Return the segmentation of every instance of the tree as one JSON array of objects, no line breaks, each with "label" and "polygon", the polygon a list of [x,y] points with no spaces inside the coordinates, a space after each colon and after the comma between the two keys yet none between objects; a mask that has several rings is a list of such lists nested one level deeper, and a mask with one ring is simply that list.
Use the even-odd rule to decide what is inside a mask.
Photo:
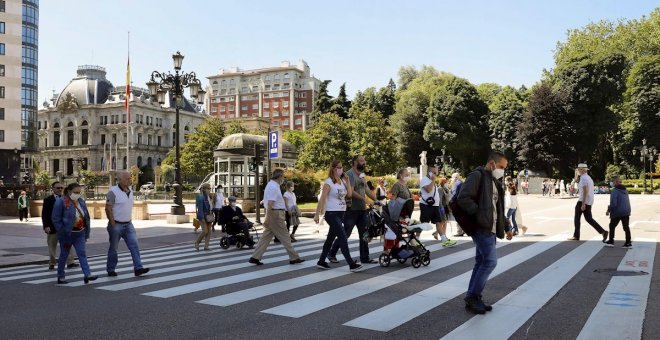
[{"label": "tree", "polygon": [[314,110],[311,115],[312,121],[314,123],[324,114],[330,112],[332,105],[332,97],[328,93],[327,87],[332,80],[323,80],[319,86],[319,90],[315,99]]},{"label": "tree", "polygon": [[308,169],[317,170],[326,169],[333,160],[337,159],[345,162],[349,157],[349,145],[351,133],[346,127],[345,121],[335,114],[328,113],[321,116],[314,126],[308,130],[308,140],[300,152],[295,166],[302,169]]},{"label": "tree", "polygon": [[468,170],[484,162],[490,148],[490,142],[487,121],[488,108],[485,103],[480,99],[476,88],[465,79],[453,77],[437,89],[433,95],[428,110],[428,120],[423,132],[424,138],[436,151],[445,148],[448,153],[458,160],[463,170]]},{"label": "tree", "polygon": [[340,86],[338,96],[332,100],[332,105],[328,112],[337,114],[340,118],[344,119],[348,119],[349,111],[351,106],[351,102],[347,99],[346,90],[345,88],[346,84],[344,83]]},{"label": "tree", "polygon": [[418,77],[419,73],[414,66],[401,66],[398,72],[399,77],[398,84],[399,89],[403,91],[408,89],[408,87],[413,80]]},{"label": "tree", "polygon": [[383,118],[387,119],[393,115],[395,111],[396,105],[396,86],[393,80],[390,78],[388,85],[380,88],[377,95],[377,108],[376,110],[383,114]]},{"label": "tree", "polygon": [[82,170],[81,173],[83,180],[85,186],[87,190],[93,190],[100,184],[106,180],[107,176],[99,172],[88,170]]},{"label": "tree", "polygon": [[[218,119],[214,118],[207,118],[204,122],[197,127],[193,132],[188,135],[188,140],[183,145],[181,149],[180,160],[180,166],[181,172],[189,176],[202,177],[213,171],[213,152],[225,135],[225,124]],[[163,161],[164,164],[174,165],[174,148],[168,152],[168,154]]]},{"label": "tree", "polygon": [[240,120],[234,119],[235,120],[231,120],[225,124],[226,135],[230,135],[240,133],[247,133],[248,129],[243,126]]},{"label": "tree", "polygon": [[359,111],[353,110],[351,119],[346,122],[346,126],[350,132],[351,137],[350,146],[350,155],[363,155],[367,162],[367,172],[376,175],[382,175],[394,173],[396,169],[403,165],[403,160],[397,150],[394,138],[394,131],[390,127],[383,124],[383,118],[382,113],[369,109]]},{"label": "tree", "polygon": [[490,136],[492,140],[493,146],[502,151],[509,157],[509,167],[519,171],[519,165],[516,161],[516,157],[520,148],[519,137],[519,125],[523,119],[524,107],[523,100],[519,91],[510,86],[505,86],[492,100],[490,106],[490,111],[488,121]]},{"label": "tree", "polygon": [[529,169],[543,171],[549,176],[553,174],[555,168],[567,170],[567,162],[565,156],[575,151],[567,142],[568,137],[574,132],[569,125],[564,105],[564,100],[560,94],[553,90],[551,81],[543,81],[532,88],[527,108],[524,113],[522,122],[519,128],[520,133],[519,138],[521,144],[518,153],[521,162]]},{"label": "tree", "polygon": [[[632,146],[642,145],[642,139],[647,138],[647,144],[657,147],[656,148],[660,147],[660,63],[660,55],[641,58],[631,69],[627,82],[627,90],[625,93],[626,103],[625,110],[627,114],[627,119],[631,128],[628,147],[628,151],[632,151]],[[625,152],[629,155],[633,152]]]},{"label": "tree", "polygon": [[477,91],[481,100],[489,106],[490,106],[497,95],[503,90],[502,86],[495,83],[483,83],[476,86]]},{"label": "tree", "polygon": [[309,136],[306,132],[299,130],[286,130],[283,135],[283,139],[293,144],[296,149],[300,153],[304,146],[309,140]]},{"label": "tree", "polygon": [[379,105],[375,87],[370,87],[362,91],[357,91],[353,100],[351,109],[356,111],[371,110],[378,110]]}]

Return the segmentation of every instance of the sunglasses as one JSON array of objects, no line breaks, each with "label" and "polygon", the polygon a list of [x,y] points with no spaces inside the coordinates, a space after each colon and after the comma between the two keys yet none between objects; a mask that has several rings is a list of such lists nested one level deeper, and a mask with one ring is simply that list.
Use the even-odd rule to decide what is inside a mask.
[{"label": "sunglasses", "polygon": [[52,189],[59,190],[64,189],[64,187],[55,187]]}]

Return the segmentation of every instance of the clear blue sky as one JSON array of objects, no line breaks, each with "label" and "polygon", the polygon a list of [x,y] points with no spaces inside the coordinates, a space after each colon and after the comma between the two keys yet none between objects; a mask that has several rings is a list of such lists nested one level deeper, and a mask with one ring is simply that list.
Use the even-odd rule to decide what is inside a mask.
[{"label": "clear blue sky", "polygon": [[639,18],[660,5],[660,0],[593,1],[569,0],[538,1],[528,0],[475,1],[355,0],[316,1],[288,0],[269,1],[135,0],[96,1],[76,0],[42,0],[40,4],[39,91],[40,103],[55,90],[59,92],[75,74],[77,65],[94,64],[106,67],[109,78],[115,86],[124,84],[127,53],[127,32],[130,31],[131,72],[134,86],[144,86],[152,70],[172,71],[171,54],[179,49],[185,55],[183,71],[194,71],[203,78],[229,67],[253,68],[278,65],[283,60],[306,59],[316,78],[333,80],[330,93],[335,96],[339,84],[346,82],[349,96],[370,86],[383,87],[391,77],[396,80],[399,66],[427,64],[468,79],[475,84],[489,82],[517,86],[534,84],[540,77],[543,69],[553,67],[553,54],[557,41],[564,40],[568,29],[579,28],[592,21]]}]

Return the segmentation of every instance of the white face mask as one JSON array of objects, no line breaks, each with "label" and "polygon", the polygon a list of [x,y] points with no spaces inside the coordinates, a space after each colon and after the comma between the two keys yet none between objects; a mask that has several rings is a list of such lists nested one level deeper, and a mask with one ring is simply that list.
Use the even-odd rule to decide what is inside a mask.
[{"label": "white face mask", "polygon": [[433,179],[435,176],[436,175],[432,172],[429,172],[428,175],[429,179]]},{"label": "white face mask", "polygon": [[236,207],[236,203],[235,202],[231,202],[230,205],[232,207]]},{"label": "white face mask", "polygon": [[502,178],[504,175],[504,169],[499,169],[497,168],[493,170],[492,173],[495,178],[498,179]]},{"label": "white face mask", "polygon": [[70,196],[70,197],[73,201],[77,201],[81,198],[81,194],[77,194],[73,193]]},{"label": "white face mask", "polygon": [[404,179],[403,180],[406,182],[408,182],[410,180],[410,176],[406,176],[402,178]]},{"label": "white face mask", "polygon": [[289,191],[294,192],[295,187],[294,189],[293,187],[289,189],[291,190]]}]

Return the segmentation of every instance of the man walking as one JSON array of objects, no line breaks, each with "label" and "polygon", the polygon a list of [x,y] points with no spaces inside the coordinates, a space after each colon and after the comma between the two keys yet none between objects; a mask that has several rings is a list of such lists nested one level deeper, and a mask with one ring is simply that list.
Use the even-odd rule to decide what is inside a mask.
[{"label": "man walking", "polygon": [[479,167],[469,174],[458,193],[457,202],[461,209],[474,218],[477,228],[476,232],[471,236],[475,245],[476,251],[475,263],[469,283],[468,289],[465,299],[467,309],[474,314],[483,314],[487,311],[492,310],[492,306],[484,304],[482,294],[489,276],[495,268],[497,263],[496,244],[496,237],[502,239],[506,233],[507,240],[512,240],[511,226],[506,221],[506,217],[504,213],[504,190],[500,181],[504,174],[504,170],[509,162],[506,157],[501,151],[491,151],[487,163],[484,167]]},{"label": "man walking", "polygon": [[[462,184],[463,182],[460,177],[460,173],[453,173],[451,177],[451,186],[449,200],[450,200],[455,196],[458,189]],[[457,232],[452,236],[456,237],[461,237],[465,235],[464,231],[462,229],[456,220]],[[446,216],[449,218],[449,215]]]},{"label": "man walking", "polygon": [[120,238],[123,238],[131,254],[134,270],[134,275],[139,276],[149,272],[149,268],[144,268],[141,262],[137,236],[131,220],[134,201],[134,194],[130,187],[131,181],[130,173],[126,171],[117,171],[117,185],[110,188],[107,194],[105,211],[109,221],[107,227],[110,243],[108,251],[107,265],[107,269],[108,276],[113,277],[118,275],[115,271],[118,261],[117,249]]},{"label": "man walking", "polygon": [[[346,211],[343,222],[345,232],[348,239],[357,224],[359,240],[360,258],[361,263],[377,263],[377,261],[369,258],[369,250],[368,243],[362,238],[366,231],[367,223],[367,215],[366,196],[376,202],[376,197],[371,190],[366,190],[366,184],[364,171],[366,167],[366,161],[364,157],[360,155],[353,156],[351,169],[345,173],[348,177],[353,190],[351,197],[346,197]],[[338,263],[336,256],[339,249],[339,243],[335,240],[328,256],[328,260],[333,263]]]},{"label": "man walking", "polygon": [[[52,214],[54,205],[56,200],[61,198],[64,187],[60,182],[56,181],[52,184],[53,194],[45,198],[44,200],[42,212],[42,222],[44,231],[47,235],[47,241],[49,253],[49,270],[54,270],[56,264],[58,259],[56,255],[58,240],[57,233],[52,220]],[[74,263],[73,248],[69,253],[67,260],[67,267],[69,269],[78,267],[78,264]]]},{"label": "man walking", "polygon": [[588,166],[584,163],[579,163],[577,170],[580,176],[579,183],[579,198],[575,207],[574,222],[574,232],[573,236],[567,240],[580,240],[580,226],[582,213],[584,215],[585,219],[597,232],[603,236],[603,242],[606,243],[608,236],[608,232],[603,229],[592,217],[592,207],[594,200],[594,183],[591,177],[587,174],[588,170]]},{"label": "man walking", "polygon": [[258,265],[262,265],[261,259],[269,244],[275,235],[288,252],[290,264],[296,264],[304,262],[295,251],[291,243],[291,239],[286,228],[285,211],[285,203],[280,188],[284,180],[284,171],[281,169],[274,170],[270,180],[266,186],[263,199],[266,215],[263,225],[264,229],[261,237],[258,242],[254,254],[247,262]]}]

